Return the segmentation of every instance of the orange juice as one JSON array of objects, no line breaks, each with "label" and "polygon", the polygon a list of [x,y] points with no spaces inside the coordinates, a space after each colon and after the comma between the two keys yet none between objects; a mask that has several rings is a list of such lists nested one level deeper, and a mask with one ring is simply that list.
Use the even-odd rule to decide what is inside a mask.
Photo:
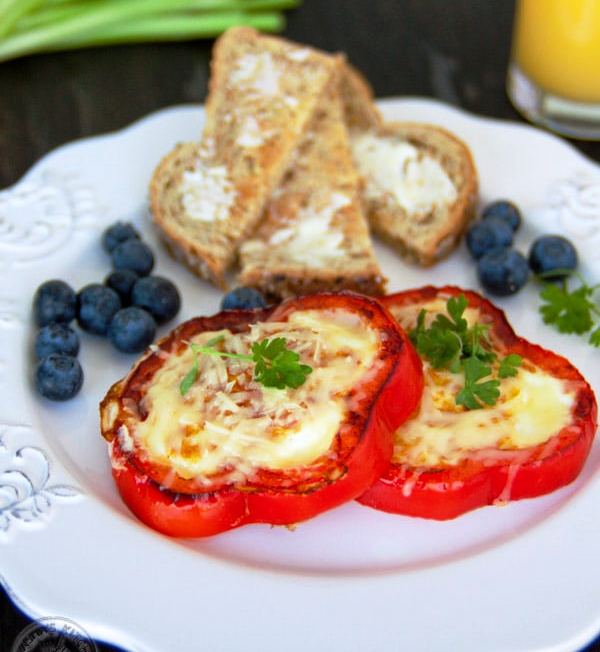
[{"label": "orange juice", "polygon": [[545,91],[560,97],[579,102],[600,103],[600,0],[517,0],[513,40],[513,60],[527,77]]}]

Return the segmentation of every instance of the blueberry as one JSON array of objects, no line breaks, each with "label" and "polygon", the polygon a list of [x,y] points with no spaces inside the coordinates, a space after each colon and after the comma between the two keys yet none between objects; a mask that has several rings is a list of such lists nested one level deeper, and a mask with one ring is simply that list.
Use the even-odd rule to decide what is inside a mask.
[{"label": "blueberry", "polygon": [[109,328],[108,335],[111,342],[118,350],[127,353],[135,353],[143,351],[154,339],[156,331],[156,323],[152,316],[147,312],[139,307],[132,306],[119,310],[113,317]]},{"label": "blueberry", "polygon": [[104,282],[105,285],[116,291],[120,298],[123,306],[131,305],[131,293],[134,285],[139,277],[137,273],[131,270],[125,269],[114,271],[107,276]]},{"label": "blueberry", "polygon": [[477,270],[480,281],[485,290],[492,294],[500,296],[507,296],[515,293],[525,285],[529,276],[529,267],[523,255],[511,248],[496,248],[483,255],[477,263]]},{"label": "blueberry", "polygon": [[73,356],[77,356],[79,349],[79,339],[76,332],[67,324],[54,322],[45,326],[37,333],[35,344],[36,356],[40,359],[45,357],[53,353],[58,353]]},{"label": "blueberry", "polygon": [[522,220],[521,214],[516,205],[506,200],[498,200],[487,205],[484,209],[481,216],[484,220],[493,217],[497,218],[505,222],[511,229],[514,232],[520,227]]},{"label": "blueberry", "polygon": [[108,253],[112,253],[116,246],[127,240],[133,239],[140,240],[140,233],[135,229],[131,223],[118,221],[105,230],[102,236],[102,246]]},{"label": "blueberry", "polygon": [[83,383],[83,371],[77,359],[71,356],[57,353],[52,353],[39,362],[36,372],[36,386],[41,395],[53,401],[63,401],[74,397],[79,391]]},{"label": "blueberry", "polygon": [[37,290],[33,302],[35,318],[38,325],[43,326],[52,322],[62,322],[67,323],[74,319],[76,315],[77,305],[77,298],[74,290],[66,283],[60,280],[51,280],[42,284]]},{"label": "blueberry", "polygon": [[135,284],[132,291],[132,304],[148,311],[159,324],[167,321],[173,318],[180,309],[181,301],[179,293],[174,284],[169,280],[165,278],[157,276],[149,276],[138,280]]},{"label": "blueberry", "polygon": [[224,296],[221,302],[221,309],[225,310],[248,309],[264,308],[267,304],[262,294],[254,288],[244,287],[239,287],[231,291]]},{"label": "blueberry", "polygon": [[82,289],[78,294],[79,304],[78,322],[82,329],[94,334],[101,335],[106,335],[112,318],[121,307],[120,299],[117,293],[112,289],[100,284],[90,284]]},{"label": "blueberry", "polygon": [[[544,236],[536,240],[531,247],[529,257],[529,264],[533,272],[537,274],[546,274],[555,270],[575,270],[578,263],[578,258],[576,250],[572,243],[563,236]],[[563,278],[566,274],[556,273],[558,274],[550,274],[544,278]]]},{"label": "blueberry", "polygon": [[134,271],[140,276],[147,276],[152,271],[154,264],[154,257],[152,252],[148,246],[139,240],[131,239],[123,242],[115,247],[111,253],[111,256],[114,269],[119,270],[126,269]]},{"label": "blueberry", "polygon": [[489,217],[487,219],[474,223],[467,232],[466,238],[467,246],[473,258],[479,259],[487,252],[498,247],[508,247],[512,244],[513,238],[513,230],[503,221],[494,217]]}]

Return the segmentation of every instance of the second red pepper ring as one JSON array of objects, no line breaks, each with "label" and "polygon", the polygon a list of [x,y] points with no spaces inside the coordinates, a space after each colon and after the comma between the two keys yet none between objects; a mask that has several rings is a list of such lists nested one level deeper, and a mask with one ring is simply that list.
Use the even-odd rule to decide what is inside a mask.
[{"label": "second red pepper ring", "polygon": [[[545,494],[569,483],[577,477],[589,452],[597,426],[597,406],[593,391],[577,369],[566,359],[527,341],[516,335],[501,310],[476,293],[449,286],[438,288],[430,286],[385,297],[382,302],[410,330],[411,324],[407,316],[412,314],[414,327],[420,307],[439,312],[448,298],[465,294],[470,308],[478,313],[480,321],[489,325],[493,347],[501,355],[516,353],[522,357],[524,366],[533,373],[532,398],[515,404],[530,410],[537,409],[535,376],[553,378],[559,385],[554,401],[560,403],[569,397],[564,420],[555,427],[545,440],[530,446],[515,446],[510,443],[514,433],[506,432],[497,445],[487,445],[479,449],[474,447],[452,463],[441,460],[436,463],[428,463],[429,451],[441,447],[440,440],[460,439],[462,429],[470,427],[472,418],[463,412],[454,416],[455,406],[446,406],[447,426],[438,431],[438,441],[428,448],[419,432],[443,422],[437,417],[444,416],[444,409],[428,417],[425,413],[425,398],[419,412],[401,427],[396,436],[394,462],[375,484],[357,500],[363,504],[388,512],[441,520],[450,519],[481,506]],[[439,393],[448,378],[426,368],[424,397]],[[533,425],[526,434],[535,440],[536,418],[518,419],[513,421],[524,431],[527,424]],[[505,411],[497,410],[497,419],[509,421],[509,407],[504,407]],[[425,463],[411,463],[416,450],[422,451]],[[543,409],[537,422],[542,428],[544,417]],[[513,406],[508,396],[505,406]],[[484,413],[491,408],[474,411]],[[539,393],[543,404],[543,392]]]}]

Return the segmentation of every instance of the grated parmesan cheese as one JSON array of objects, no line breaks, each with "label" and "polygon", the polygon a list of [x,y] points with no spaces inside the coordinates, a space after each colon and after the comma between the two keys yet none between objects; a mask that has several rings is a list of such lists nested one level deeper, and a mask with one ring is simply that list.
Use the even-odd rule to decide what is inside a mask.
[{"label": "grated parmesan cheese", "polygon": [[[146,389],[143,407],[147,417],[130,425],[130,434],[151,459],[170,465],[183,478],[196,478],[200,484],[213,474],[224,469],[233,469],[227,478],[233,482],[250,477],[256,468],[284,469],[310,463],[328,451],[347,409],[345,393],[354,386],[372,364],[378,345],[376,332],[365,327],[361,317],[341,310],[297,311],[285,322],[268,322],[253,325],[247,333],[235,334],[224,331],[227,350],[248,354],[253,343],[267,337],[285,337],[289,347],[298,352],[302,361],[314,369],[300,388],[280,390],[265,387],[253,380],[252,363],[206,355],[199,357],[198,380],[182,398],[178,386],[193,364],[193,354],[189,348],[167,360]],[[198,335],[191,341],[201,344],[218,334],[211,332]]]}]

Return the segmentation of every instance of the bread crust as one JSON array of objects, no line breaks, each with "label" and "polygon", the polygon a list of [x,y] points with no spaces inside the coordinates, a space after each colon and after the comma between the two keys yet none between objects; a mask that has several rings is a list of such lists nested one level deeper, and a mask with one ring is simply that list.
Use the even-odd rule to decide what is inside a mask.
[{"label": "bread crust", "polygon": [[172,197],[177,183],[184,171],[193,169],[198,148],[198,143],[181,143],[163,158],[155,170],[149,187],[151,213],[160,235],[172,255],[185,264],[197,274],[208,279],[219,287],[224,288],[224,269],[229,263],[229,246],[226,241],[219,247],[216,243],[208,244],[194,241],[181,223],[174,219],[173,213],[180,210],[177,197]]}]

